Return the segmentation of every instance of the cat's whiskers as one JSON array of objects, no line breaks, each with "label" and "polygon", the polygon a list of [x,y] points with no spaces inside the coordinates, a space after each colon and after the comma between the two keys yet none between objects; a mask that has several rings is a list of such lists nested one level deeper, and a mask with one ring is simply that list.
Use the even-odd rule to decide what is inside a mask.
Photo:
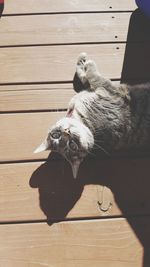
[{"label": "cat's whiskers", "polygon": [[96,154],[97,153],[92,153],[95,151],[91,152],[92,151],[86,151],[87,153],[88,154],[92,156],[95,156]]},{"label": "cat's whiskers", "polygon": [[110,153],[106,151],[103,147],[95,142],[95,144],[94,145],[103,151],[106,155],[110,156]]}]

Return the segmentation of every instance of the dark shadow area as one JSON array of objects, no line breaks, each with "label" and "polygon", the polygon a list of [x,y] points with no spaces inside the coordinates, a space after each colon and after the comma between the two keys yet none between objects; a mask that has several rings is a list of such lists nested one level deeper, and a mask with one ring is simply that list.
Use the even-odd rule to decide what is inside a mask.
[{"label": "dark shadow area", "polygon": [[4,0],[0,0],[0,18],[2,14],[4,9]]},{"label": "dark shadow area", "polygon": [[73,80],[73,87],[76,93],[77,92],[78,93],[88,88],[90,87],[88,86],[90,86],[88,82],[84,84],[81,82],[76,72],[75,73]]},{"label": "dark shadow area", "polygon": [[77,93],[83,90],[84,88],[83,89],[83,84],[82,83],[78,77],[77,73],[75,73],[73,80],[73,87],[74,89]]},{"label": "dark shadow area", "polygon": [[122,210],[124,215],[141,214],[146,215],[150,214],[150,176],[149,171],[150,159],[122,159],[86,160],[81,164],[77,179],[73,178],[70,165],[64,160],[60,160],[54,161],[49,158],[47,162],[41,165],[32,175],[30,182],[30,186],[33,188],[38,188],[40,197],[40,206],[48,220],[57,220],[64,219],[68,213],[73,207],[80,197],[83,191],[85,185],[91,184],[104,185],[110,188],[114,194],[118,205]]},{"label": "dark shadow area", "polygon": [[[40,206],[50,224],[54,221],[64,219],[66,216],[74,206],[81,196],[85,185],[91,184],[104,185],[110,188],[114,195],[117,204],[125,217],[126,215],[128,221],[145,250],[144,267],[150,267],[150,218],[146,216],[150,214],[150,177],[149,170],[150,160],[146,159],[128,160],[111,159],[99,160],[85,160],[80,167],[79,174],[77,180],[73,179],[71,169],[68,163],[62,160],[54,162],[49,159],[46,163],[42,164],[33,174],[30,180],[30,186],[33,188],[38,188],[39,194]],[[144,217],[138,216],[140,215],[144,215]],[[134,214],[136,216],[130,216]]]},{"label": "dark shadow area", "polygon": [[126,46],[123,66],[121,80],[122,83],[136,84],[139,83],[150,82],[150,18],[147,17],[138,9],[132,13],[130,20]]},{"label": "dark shadow area", "polygon": [[[146,16],[138,9],[132,13],[130,20],[128,32],[127,41],[124,58],[121,80],[122,83],[134,84],[145,83],[150,82],[150,18]],[[143,204],[140,205],[150,205],[150,200],[148,191],[147,186],[149,187],[149,169],[148,164],[139,160],[139,166],[136,166],[133,171],[133,176],[131,176],[131,171],[128,165],[127,168],[128,172],[126,178],[134,180],[135,186],[133,189],[133,194],[132,199],[134,199],[135,193],[137,189],[144,193],[141,194],[141,200],[143,199]],[[140,241],[143,246],[144,251],[143,260],[143,267],[147,267],[150,266],[150,233],[148,227],[150,220],[148,216],[142,224],[142,218],[140,218],[141,222],[139,223],[138,219],[133,221],[129,216],[128,220],[132,228],[136,234]],[[117,195],[116,188],[112,188],[116,198],[117,203],[120,207],[124,215],[125,211],[121,201]],[[149,207],[147,210],[147,214],[149,214]],[[128,190],[124,190],[128,195]],[[121,180],[123,180],[123,176],[121,176]],[[138,182],[137,177],[140,177]]]},{"label": "dark shadow area", "polygon": [[[71,168],[68,163],[61,159],[60,160],[58,155],[50,154],[48,161],[40,166],[33,174],[30,180],[30,186],[34,188],[39,188],[40,206],[42,210],[46,216],[48,221],[64,219],[68,213],[73,207],[82,194],[83,188],[83,181],[79,179],[77,180],[73,179],[72,172]],[[53,161],[53,157],[54,157],[56,161]],[[57,161],[56,159],[57,156]]]}]

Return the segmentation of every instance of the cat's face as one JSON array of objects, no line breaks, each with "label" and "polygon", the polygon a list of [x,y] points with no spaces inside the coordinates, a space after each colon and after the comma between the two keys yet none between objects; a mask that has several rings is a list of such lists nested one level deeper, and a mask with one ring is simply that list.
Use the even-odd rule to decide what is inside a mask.
[{"label": "cat's face", "polygon": [[84,124],[77,120],[72,118],[69,118],[65,117],[58,121],[50,130],[46,139],[35,151],[35,153],[41,152],[46,150],[50,150],[58,152],[64,156],[70,164],[71,164],[74,178],[76,178],[80,164],[94,144],[94,140],[93,136],[91,132]]}]

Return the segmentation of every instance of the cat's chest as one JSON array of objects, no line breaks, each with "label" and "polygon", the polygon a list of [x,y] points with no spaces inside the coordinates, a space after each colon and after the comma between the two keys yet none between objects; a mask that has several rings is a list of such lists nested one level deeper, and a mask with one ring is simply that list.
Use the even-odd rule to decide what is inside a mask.
[{"label": "cat's chest", "polygon": [[96,94],[93,92],[88,92],[84,91],[82,92],[81,92],[75,95],[71,100],[69,104],[68,112],[68,116],[69,115],[73,116],[72,115],[76,116],[78,112],[79,113],[83,113],[87,110],[89,105],[91,105],[92,101],[94,103],[96,100]]}]

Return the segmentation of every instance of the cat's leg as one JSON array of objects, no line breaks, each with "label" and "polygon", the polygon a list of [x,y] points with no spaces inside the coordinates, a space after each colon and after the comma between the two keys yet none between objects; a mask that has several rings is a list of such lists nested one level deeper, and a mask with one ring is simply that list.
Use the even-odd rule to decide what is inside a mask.
[{"label": "cat's leg", "polygon": [[90,86],[90,90],[94,91],[95,90],[99,88],[100,87],[104,87],[106,89],[110,89],[111,86],[113,86],[111,81],[110,80],[105,78],[101,76],[94,61],[92,60],[87,60],[84,65],[85,77],[85,78],[88,82]]},{"label": "cat's leg", "polygon": [[81,53],[78,58],[76,67],[76,71],[79,78],[82,83],[85,84],[87,81],[85,70],[85,64],[87,60],[87,54],[85,53]]},{"label": "cat's leg", "polygon": [[90,60],[87,59],[87,54],[85,53],[81,53],[78,58],[77,62],[76,71],[77,75],[81,82],[84,88],[84,89],[92,91],[96,90],[97,88],[102,86],[107,89],[108,89],[108,87],[112,86],[112,84],[110,80],[103,78],[100,74],[94,61]]},{"label": "cat's leg", "polygon": [[76,84],[74,83],[74,88],[76,89],[75,87],[80,87],[79,90],[80,91],[84,89],[86,90],[89,89],[90,86],[88,81],[86,77],[85,66],[85,64],[87,60],[87,54],[83,52],[83,53],[80,54],[77,60],[76,70],[74,82],[77,82],[76,83]]}]

